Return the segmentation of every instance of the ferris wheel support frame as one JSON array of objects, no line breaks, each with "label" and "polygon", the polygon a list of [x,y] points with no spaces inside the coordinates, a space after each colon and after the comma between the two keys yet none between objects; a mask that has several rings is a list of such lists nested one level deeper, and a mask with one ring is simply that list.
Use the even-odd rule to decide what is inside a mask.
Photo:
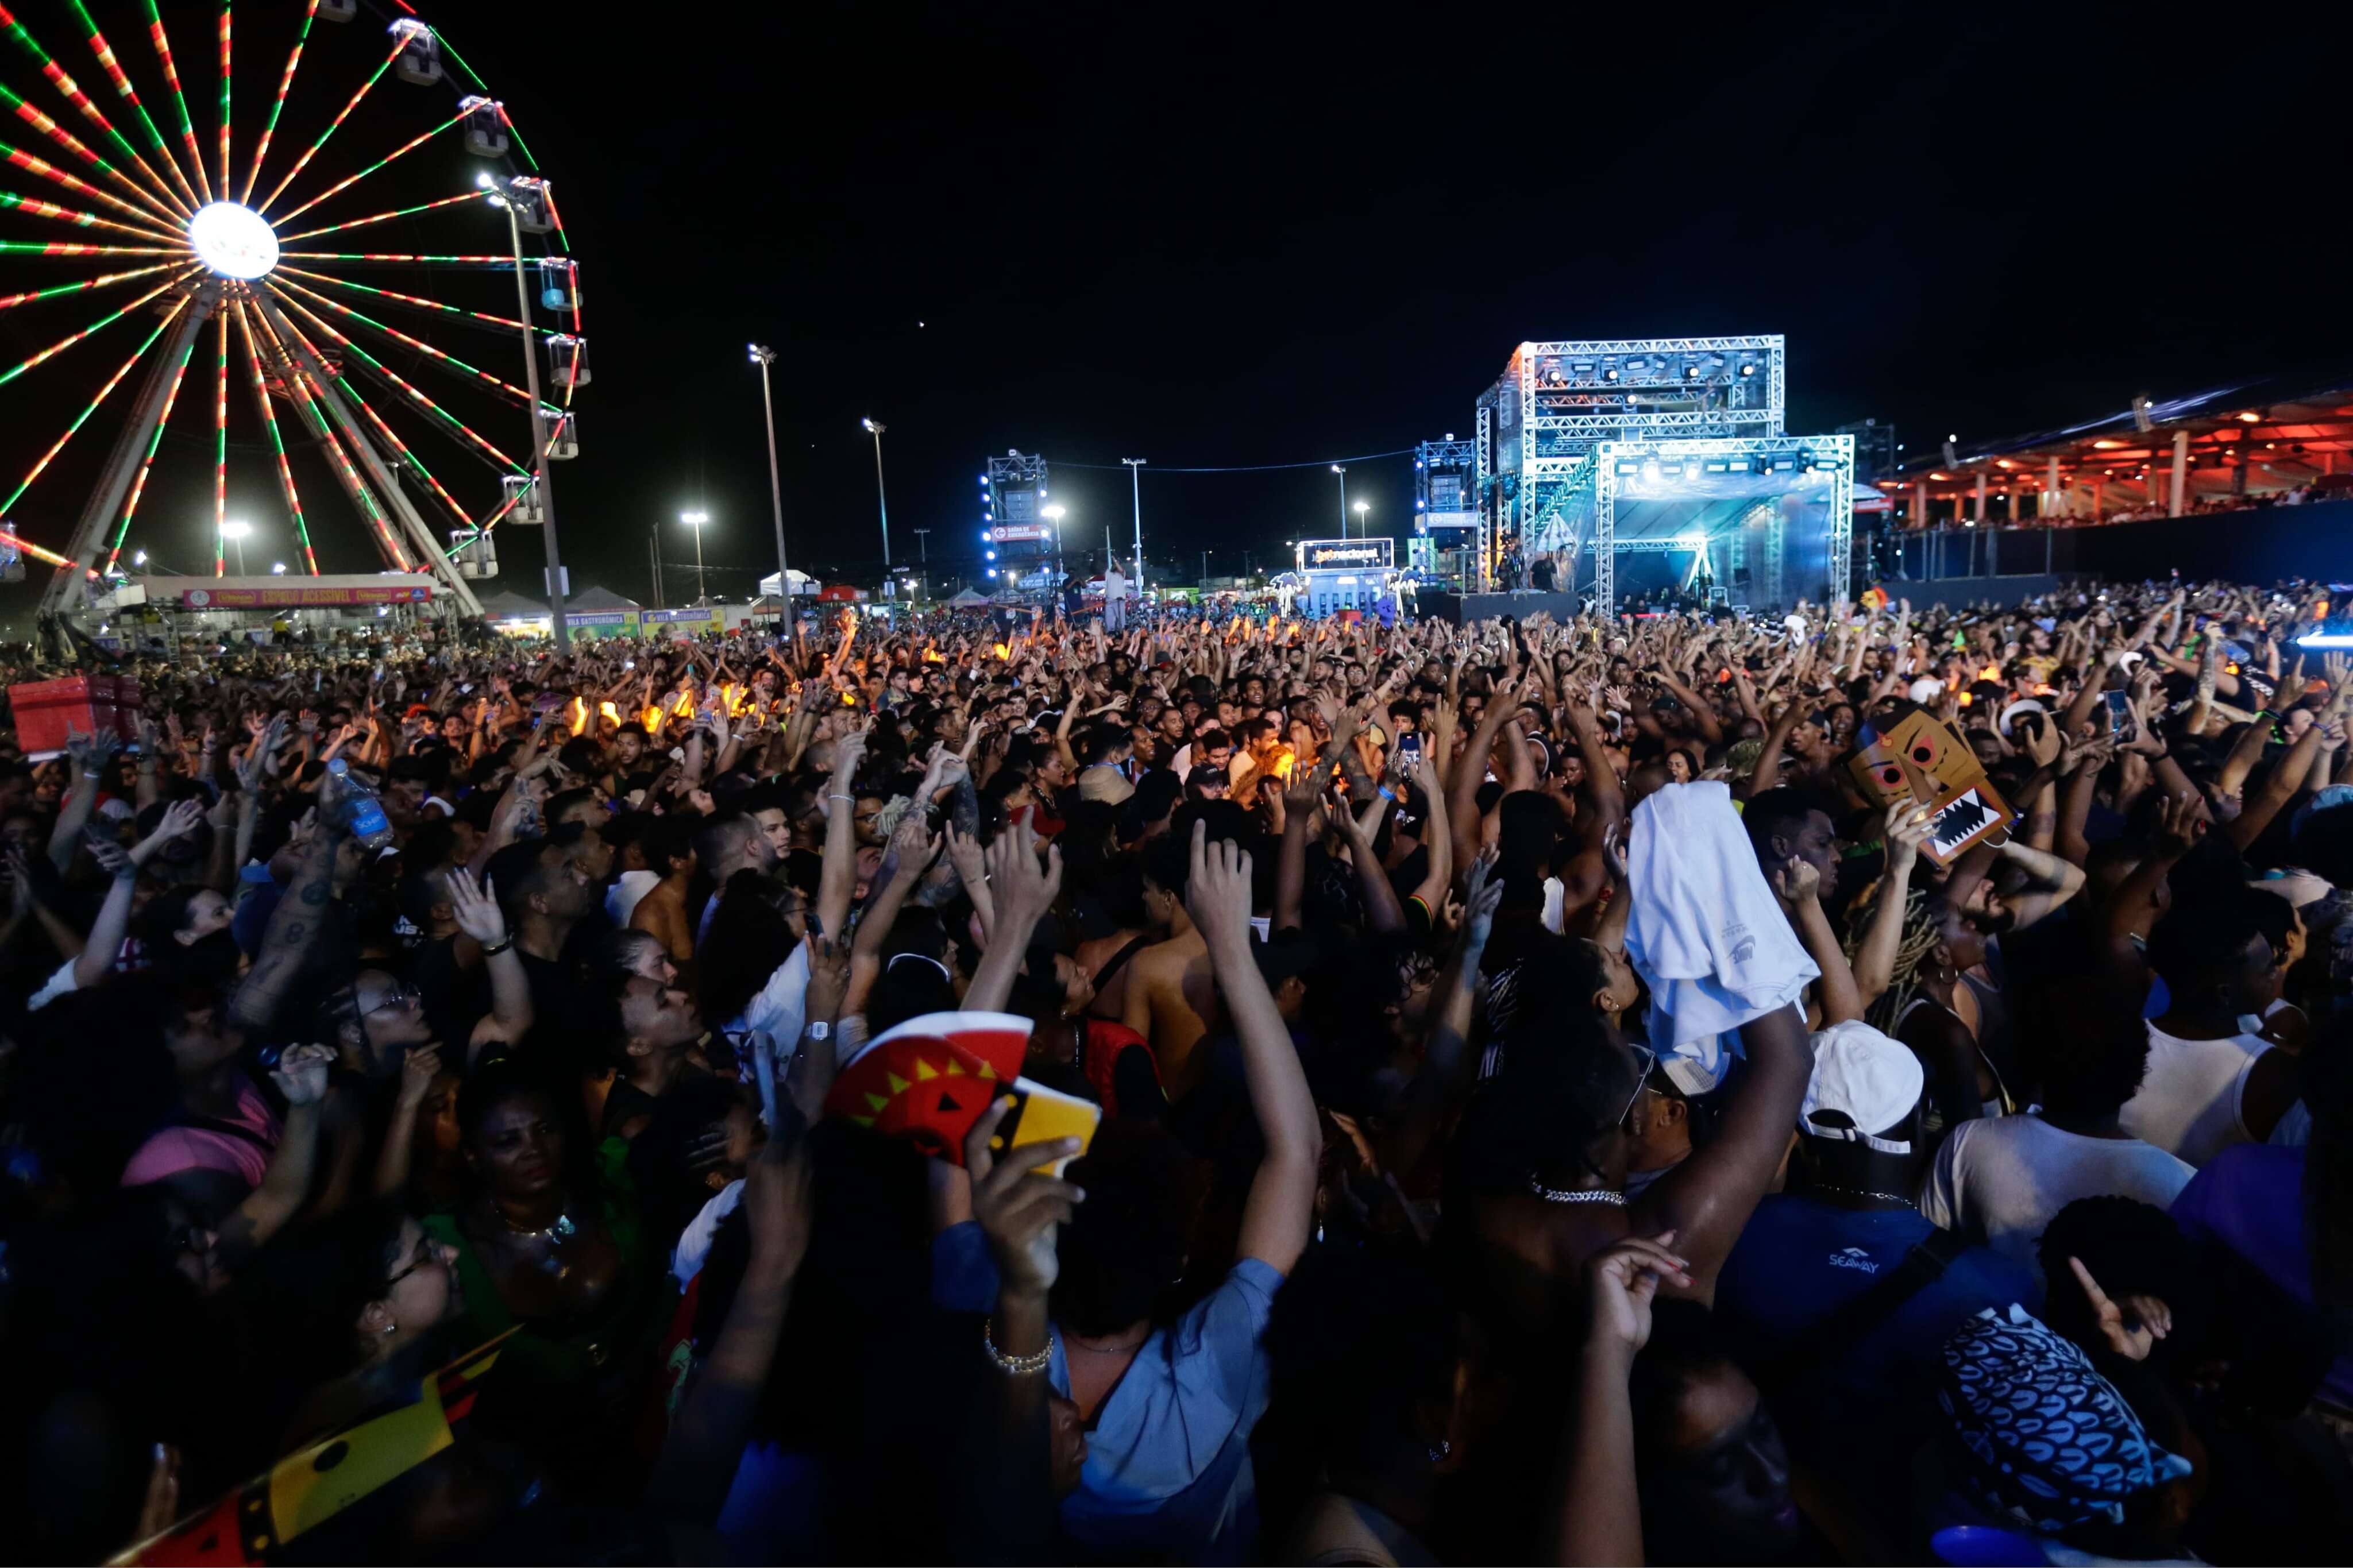
[{"label": "ferris wheel support frame", "polygon": [[57,568],[37,608],[41,623],[85,605],[95,560],[104,545],[107,528],[118,515],[156,432],[180,360],[220,306],[224,287],[217,278],[203,281],[176,327],[165,351],[151,369],[130,419],[121,429],[97,485],[85,504],[66,552],[74,564]]},{"label": "ferris wheel support frame", "polygon": [[297,334],[274,298],[257,293],[252,302],[273,327],[317,402],[326,409],[387,508],[411,539],[429,572],[467,616],[479,617],[483,614],[480,602],[408,498],[335,383]]}]

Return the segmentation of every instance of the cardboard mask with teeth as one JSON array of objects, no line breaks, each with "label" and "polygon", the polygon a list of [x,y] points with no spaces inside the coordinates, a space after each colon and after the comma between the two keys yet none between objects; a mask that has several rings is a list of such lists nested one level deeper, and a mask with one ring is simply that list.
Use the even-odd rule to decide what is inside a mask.
[{"label": "cardboard mask with teeth", "polygon": [[1985,839],[2000,842],[2015,815],[1995,791],[1973,750],[1956,731],[1924,710],[1914,708],[1883,731],[1866,724],[1856,733],[1857,749],[1848,765],[1866,795],[1884,807],[1908,799],[1930,807],[1935,814],[1931,835],[1923,849],[1939,865],[1947,865],[1965,849]]}]

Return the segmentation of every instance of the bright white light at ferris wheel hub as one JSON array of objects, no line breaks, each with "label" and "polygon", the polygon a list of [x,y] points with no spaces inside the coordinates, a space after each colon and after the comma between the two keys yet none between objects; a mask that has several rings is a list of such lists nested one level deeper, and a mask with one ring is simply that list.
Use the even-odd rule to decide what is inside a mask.
[{"label": "bright white light at ferris wheel hub", "polygon": [[187,237],[198,258],[216,275],[248,281],[266,276],[280,260],[280,245],[272,228],[258,212],[234,202],[216,201],[199,208],[187,222]]}]

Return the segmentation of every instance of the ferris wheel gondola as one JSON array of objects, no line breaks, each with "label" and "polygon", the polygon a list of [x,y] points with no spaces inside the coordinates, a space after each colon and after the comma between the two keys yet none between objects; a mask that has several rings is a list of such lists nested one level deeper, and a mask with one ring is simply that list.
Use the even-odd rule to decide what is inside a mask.
[{"label": "ferris wheel gondola", "polygon": [[[459,53],[404,0],[284,0],[257,7],[280,69],[251,123],[237,122],[231,0],[207,15],[215,105],[191,112],[195,59],[176,53],[158,0],[58,0],[44,17],[0,5],[0,216],[35,220],[34,237],[0,237],[0,420],[33,431],[46,410],[80,405],[9,484],[0,460],[0,565],[33,559],[54,567],[43,617],[78,613],[118,578],[129,538],[158,556],[208,543],[213,576],[225,575],[231,514],[281,522],[298,574],[320,574],[320,554],[372,556],[383,569],[430,574],[443,604],[479,615],[470,582],[495,554],[469,545],[498,523],[542,521],[544,464],[578,451],[574,395],[590,380],[575,258],[553,191],[506,109]],[[106,310],[77,324],[58,318],[85,295]],[[66,57],[85,51],[96,72],[87,89]],[[280,136],[294,125],[319,127],[308,142]],[[135,69],[112,41],[142,44]]]}]

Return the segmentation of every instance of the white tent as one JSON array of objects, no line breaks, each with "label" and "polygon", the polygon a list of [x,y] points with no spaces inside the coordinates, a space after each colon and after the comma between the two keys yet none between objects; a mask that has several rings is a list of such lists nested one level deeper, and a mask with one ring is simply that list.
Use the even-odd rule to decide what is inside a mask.
[{"label": "white tent", "polygon": [[985,607],[989,602],[987,597],[968,586],[948,601],[949,607],[955,608]]},{"label": "white tent", "polygon": [[[821,585],[814,577],[795,568],[790,574],[793,597],[814,596],[819,593]],[[773,598],[780,594],[778,574],[771,574],[762,579],[758,584],[758,595]]]}]

